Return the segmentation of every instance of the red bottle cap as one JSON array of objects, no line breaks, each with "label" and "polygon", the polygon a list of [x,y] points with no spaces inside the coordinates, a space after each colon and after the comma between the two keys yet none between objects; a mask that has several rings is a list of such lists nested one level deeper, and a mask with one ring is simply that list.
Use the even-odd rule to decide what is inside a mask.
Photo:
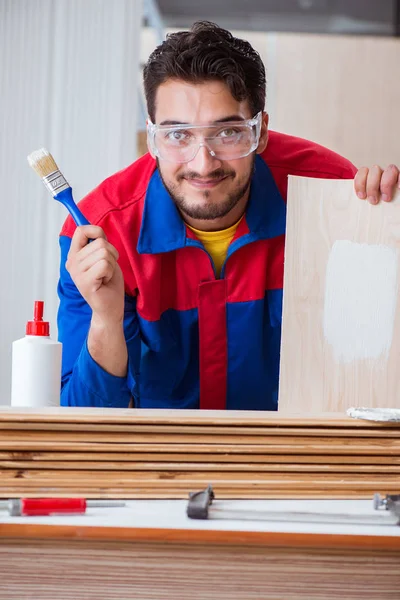
[{"label": "red bottle cap", "polygon": [[26,335],[41,336],[49,336],[50,334],[49,322],[43,321],[44,303],[43,301],[35,301],[34,306],[34,321],[28,321],[26,327]]}]

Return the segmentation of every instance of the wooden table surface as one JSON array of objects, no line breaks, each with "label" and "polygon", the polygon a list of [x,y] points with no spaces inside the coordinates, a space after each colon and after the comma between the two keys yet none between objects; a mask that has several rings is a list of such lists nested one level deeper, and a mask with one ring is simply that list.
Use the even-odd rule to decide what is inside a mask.
[{"label": "wooden table surface", "polygon": [[186,515],[187,502],[182,500],[132,500],[126,502],[126,507],[104,508],[92,508],[84,515],[55,515],[43,517],[11,517],[4,511],[0,512],[0,537],[14,538],[66,538],[73,539],[165,541],[200,543],[204,542],[282,546],[286,544],[304,546],[358,547],[379,549],[400,549],[400,527],[386,523],[379,525],[360,525],[333,523],[293,522],[285,520],[285,511],[306,511],[322,513],[342,513],[356,515],[390,517],[386,511],[374,511],[372,501],[354,500],[277,500],[219,501],[214,506],[244,510],[266,510],[279,511],[281,515],[280,521],[216,520],[191,520]]},{"label": "wooden table surface", "polygon": [[[243,600],[367,600],[397,600],[400,587],[400,528],[395,525],[351,525],[286,521],[286,511],[307,511],[377,516],[371,501],[355,500],[330,500],[294,501],[286,500],[216,501],[214,506],[247,510],[280,510],[281,517],[279,521],[191,520],[186,516],[187,502],[178,500],[132,500],[124,508],[94,509],[80,516],[16,517],[0,513],[0,598],[6,600],[158,600]],[[386,511],[378,512],[384,518],[389,516]]]}]

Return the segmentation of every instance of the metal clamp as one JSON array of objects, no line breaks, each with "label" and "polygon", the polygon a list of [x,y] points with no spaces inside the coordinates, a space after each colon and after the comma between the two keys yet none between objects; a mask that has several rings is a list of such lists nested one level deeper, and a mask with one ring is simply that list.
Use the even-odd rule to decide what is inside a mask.
[{"label": "metal clamp", "polygon": [[215,494],[210,483],[207,488],[198,492],[190,493],[187,508],[187,514],[189,518],[206,520],[208,519],[273,521],[277,522],[282,521],[309,523],[333,523],[357,525],[400,525],[400,495],[388,495],[384,498],[375,493],[373,500],[373,506],[375,510],[384,509],[391,514],[368,514],[336,513],[320,511],[291,511],[274,510],[257,508],[251,509],[238,507],[218,503],[212,506]]},{"label": "metal clamp", "polygon": [[215,497],[211,484],[209,484],[207,488],[201,491],[189,494],[189,500],[187,508],[187,514],[189,518],[196,519],[208,519],[209,508],[213,501]]},{"label": "metal clamp", "polygon": [[[394,511],[398,508],[396,505],[400,503],[400,494],[392,495],[387,495],[382,498],[379,493],[375,493],[373,500],[373,506],[375,510],[383,509],[388,510]],[[399,513],[394,512],[398,515]]]}]

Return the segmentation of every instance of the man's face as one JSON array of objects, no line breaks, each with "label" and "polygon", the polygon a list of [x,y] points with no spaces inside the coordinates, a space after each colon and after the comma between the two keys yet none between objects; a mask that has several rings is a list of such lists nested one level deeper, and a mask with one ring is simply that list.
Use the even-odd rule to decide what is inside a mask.
[{"label": "man's face", "polygon": [[[182,214],[192,219],[208,221],[221,219],[230,213],[235,206],[248,195],[255,160],[254,153],[242,158],[231,160],[221,160],[211,155],[207,147],[201,146],[196,155],[189,163],[175,163],[158,158],[157,163],[164,184]],[[214,81],[192,84],[177,80],[169,80],[158,88],[156,98],[155,124],[159,125],[175,123],[193,124],[206,126],[227,118],[232,121],[249,119],[253,117],[247,100],[239,102],[233,98],[227,86],[222,82]],[[264,119],[258,152],[262,152],[266,145],[267,116]]]}]

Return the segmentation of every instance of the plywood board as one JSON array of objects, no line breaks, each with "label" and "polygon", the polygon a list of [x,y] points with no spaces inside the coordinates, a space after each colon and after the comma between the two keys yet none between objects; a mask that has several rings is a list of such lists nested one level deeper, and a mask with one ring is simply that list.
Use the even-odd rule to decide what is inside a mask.
[{"label": "plywood board", "polygon": [[[400,101],[400,42],[399,38],[332,35],[313,35],[293,33],[268,33],[265,41],[269,51],[266,58],[266,65],[268,76],[268,90],[267,107],[271,115],[271,126],[274,130],[313,140],[345,156],[358,166],[371,166],[377,162],[383,169],[391,163],[400,164],[400,147],[398,142],[400,133],[400,120],[398,116]],[[362,92],[366,83],[371,81],[367,94]]]},{"label": "plywood board", "polygon": [[400,194],[390,203],[380,203],[374,206],[358,199],[355,194],[352,180],[326,180],[296,177],[289,177],[288,204],[280,381],[279,410],[302,412],[343,412],[350,406],[387,407],[400,407],[400,387],[399,383],[400,351]]},{"label": "plywood board", "polygon": [[[99,535],[97,527],[79,527],[79,540],[68,539],[71,535],[69,526],[36,526],[37,538],[51,535],[50,530],[56,529],[59,539],[4,538],[0,546],[0,596],[8,600],[53,600],[57,598],[64,600],[108,600],[112,599],[163,600],[241,600],[333,600],[392,600],[398,597],[400,580],[398,547],[391,551],[368,548],[377,545],[374,538],[354,535],[317,535],[270,533],[202,532],[171,531],[136,530],[136,538],[130,543],[121,535],[127,530],[121,527],[109,531],[114,537],[111,541],[81,540],[82,535]],[[139,536],[151,538],[152,534],[167,541],[142,543]],[[352,547],[357,536],[358,547],[361,541],[367,548]],[[169,540],[179,537],[181,541],[173,543]],[[115,542],[115,536],[122,537],[122,541]],[[8,525],[6,532],[17,527]],[[199,544],[198,538],[208,540]],[[388,539],[394,547],[393,538]],[[251,539],[251,544],[242,541]],[[236,544],[231,540],[240,539]]]},{"label": "plywood board", "polygon": [[13,410],[1,411],[0,426],[0,497],[39,497],[77,495],[90,497],[141,498],[187,498],[189,492],[204,488],[211,482],[220,498],[324,498],[372,498],[374,493],[398,493],[400,477],[400,423],[378,423],[353,419],[327,413],[327,418],[315,412],[309,419],[281,413],[261,413],[258,422],[245,413],[241,422],[236,415],[224,421],[220,412],[212,415],[197,411],[195,419],[191,412],[177,411],[175,420],[171,411],[120,411],[111,409],[108,417],[100,410],[81,410],[81,421],[74,409],[65,408],[49,412],[39,411],[23,413]]}]

